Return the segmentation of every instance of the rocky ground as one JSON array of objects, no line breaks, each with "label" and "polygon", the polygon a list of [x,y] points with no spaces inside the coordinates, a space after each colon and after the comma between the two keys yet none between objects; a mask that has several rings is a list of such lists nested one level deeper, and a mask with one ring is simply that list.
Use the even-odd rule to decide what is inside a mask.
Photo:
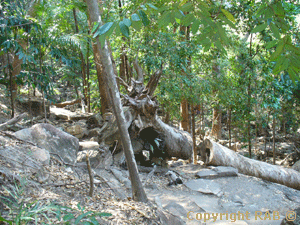
[{"label": "rocky ground", "polygon": [[[197,178],[196,174],[202,171],[208,172],[217,170],[213,167],[205,168],[200,160],[198,165],[194,165],[182,160],[169,160],[169,169],[157,167],[154,171],[152,168],[139,167],[141,179],[150,203],[139,203],[132,201],[130,183],[128,171],[123,168],[114,166],[112,157],[105,147],[98,144],[97,136],[101,131],[100,125],[104,121],[99,116],[84,114],[72,106],[63,109],[51,107],[49,117],[46,122],[53,125],[60,132],[65,131],[75,137],[79,138],[80,142],[74,144],[75,148],[79,147],[76,156],[78,162],[74,164],[71,158],[57,157],[56,153],[49,154],[45,149],[52,145],[51,141],[43,147],[35,144],[34,138],[23,142],[16,131],[31,127],[35,124],[44,123],[43,115],[28,116],[19,123],[8,127],[5,131],[0,133],[0,197],[11,200],[17,207],[30,208],[29,204],[38,201],[42,211],[42,206],[53,204],[66,207],[61,209],[62,217],[58,217],[56,213],[39,214],[38,224],[47,223],[47,216],[55,224],[62,224],[70,213],[74,216],[73,222],[87,211],[106,213],[102,217],[95,215],[100,224],[250,224],[262,224],[271,225],[280,224],[288,212],[300,207],[300,191],[281,185],[265,181],[261,179],[240,174],[235,169],[229,169],[232,173],[215,178]],[[276,163],[290,166],[285,159],[297,146],[287,138],[286,141],[277,142],[278,152],[282,153]],[[6,122],[9,118],[8,100],[2,91],[0,95],[0,124]],[[94,189],[93,196],[89,197],[90,181],[85,160],[86,153],[89,153],[94,179]],[[165,174],[168,170],[172,170],[183,179],[183,184],[168,186],[168,180]],[[17,213],[1,201],[0,206],[1,216],[9,219],[12,213]],[[258,142],[257,151],[264,152],[263,142]],[[24,111],[24,107],[20,104],[17,108],[17,115]],[[246,154],[246,149],[239,149],[240,154]],[[11,194],[16,192],[18,186],[18,196]],[[269,161],[268,157],[263,159]]]}]

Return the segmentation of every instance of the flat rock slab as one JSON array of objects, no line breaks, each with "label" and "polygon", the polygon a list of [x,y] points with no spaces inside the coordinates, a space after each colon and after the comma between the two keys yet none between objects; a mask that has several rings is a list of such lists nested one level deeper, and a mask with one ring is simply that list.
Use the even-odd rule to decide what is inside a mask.
[{"label": "flat rock slab", "polygon": [[192,190],[200,192],[206,194],[212,194],[217,195],[221,193],[221,189],[219,184],[212,180],[196,179],[198,180],[191,180],[184,183],[184,185]]},{"label": "flat rock slab", "polygon": [[220,166],[218,167],[214,167],[210,169],[203,169],[198,172],[197,172],[195,176],[198,178],[202,178],[211,179],[221,177],[227,177],[236,176],[238,175],[238,171],[236,168],[230,167]]},{"label": "flat rock slab", "polygon": [[65,120],[71,120],[75,121],[79,120],[86,119],[90,118],[93,114],[89,113],[91,114],[84,113],[86,114],[80,113],[81,114],[69,111],[71,110],[67,110],[62,108],[50,108],[50,113],[54,114],[56,117]]}]

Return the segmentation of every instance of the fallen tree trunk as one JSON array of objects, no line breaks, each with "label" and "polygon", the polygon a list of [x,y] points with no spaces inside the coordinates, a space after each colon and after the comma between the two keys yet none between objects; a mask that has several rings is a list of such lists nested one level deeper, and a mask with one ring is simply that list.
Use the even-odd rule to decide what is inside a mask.
[{"label": "fallen tree trunk", "polygon": [[253,176],[276,183],[282,184],[289,187],[300,190],[300,173],[292,169],[289,169],[259,161],[248,158],[236,153],[233,151],[209,139],[205,139],[198,147],[199,148],[202,161],[207,165],[226,166],[231,166],[237,169],[241,173],[247,175]]},{"label": "fallen tree trunk", "polygon": [[61,102],[63,103],[56,103],[51,105],[54,105],[59,108],[62,108],[68,105],[73,105],[77,103],[81,103],[81,99],[74,99],[76,100]]},{"label": "fallen tree trunk", "polygon": [[9,126],[19,122],[20,121],[28,115],[27,113],[25,113],[18,115],[19,116],[13,118],[2,124],[0,124],[0,131],[3,130],[4,130]]}]

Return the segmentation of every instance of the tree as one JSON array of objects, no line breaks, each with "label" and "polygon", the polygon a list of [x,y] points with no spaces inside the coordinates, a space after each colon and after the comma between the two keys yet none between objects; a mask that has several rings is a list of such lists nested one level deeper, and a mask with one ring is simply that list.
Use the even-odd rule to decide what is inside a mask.
[{"label": "tree", "polygon": [[[128,132],[126,125],[126,121],[122,107],[119,90],[118,89],[114,72],[111,55],[109,50],[107,41],[104,41],[103,47],[97,37],[97,52],[101,57],[101,61],[105,72],[104,81],[103,85],[107,84],[107,92],[109,95],[111,101],[112,107],[118,126],[122,142],[123,149],[125,154],[127,164],[130,176],[132,187],[132,195],[134,200],[143,202],[147,202],[148,200],[141,183],[138,172],[137,167],[134,156],[130,138]],[[97,21],[100,25],[102,24],[101,17],[97,0],[86,0],[89,12],[91,18],[98,18]]]}]

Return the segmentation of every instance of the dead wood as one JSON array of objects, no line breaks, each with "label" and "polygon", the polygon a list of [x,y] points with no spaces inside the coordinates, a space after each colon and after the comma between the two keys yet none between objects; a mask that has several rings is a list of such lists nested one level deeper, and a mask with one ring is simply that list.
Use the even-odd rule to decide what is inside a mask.
[{"label": "dead wood", "polygon": [[300,190],[300,173],[292,169],[289,169],[259,161],[245,157],[209,139],[205,139],[203,143],[199,147],[201,157],[202,161],[204,161],[206,165],[227,166],[231,166],[237,169],[241,173],[247,175],[253,176],[276,183],[282,184],[289,187]]},{"label": "dead wood", "polygon": [[9,126],[19,122],[20,121],[28,115],[27,113],[25,113],[18,115],[19,116],[13,118],[2,124],[0,124],[0,130],[4,130]]},{"label": "dead wood", "polygon": [[91,167],[90,165],[89,154],[87,151],[86,158],[86,162],[89,176],[90,182],[89,196],[91,197],[93,196],[94,188],[94,179],[92,173]]},{"label": "dead wood", "polygon": [[74,99],[76,100],[61,102],[63,103],[58,103],[52,104],[59,108],[62,108],[68,105],[73,105],[79,103],[81,103],[81,99]]}]

